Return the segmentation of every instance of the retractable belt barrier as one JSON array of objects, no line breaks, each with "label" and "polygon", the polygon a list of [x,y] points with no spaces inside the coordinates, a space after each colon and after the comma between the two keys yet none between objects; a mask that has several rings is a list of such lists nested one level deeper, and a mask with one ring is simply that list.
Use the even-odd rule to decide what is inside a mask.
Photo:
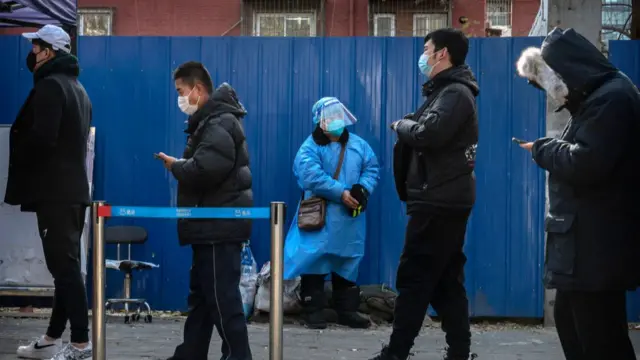
[{"label": "retractable belt barrier", "polygon": [[138,218],[152,218],[175,219],[181,218],[202,219],[271,219],[271,274],[269,360],[283,360],[283,257],[285,212],[286,206],[284,202],[272,202],[270,208],[198,208],[111,206],[102,201],[94,201],[92,206],[93,226],[93,287],[92,326],[93,360],[106,360],[106,337],[105,300],[105,248],[104,229],[105,219],[111,217]]}]

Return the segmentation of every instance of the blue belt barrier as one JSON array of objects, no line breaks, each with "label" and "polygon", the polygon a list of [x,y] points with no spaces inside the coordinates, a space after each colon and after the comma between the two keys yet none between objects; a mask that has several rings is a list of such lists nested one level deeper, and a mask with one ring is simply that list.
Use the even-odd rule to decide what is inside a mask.
[{"label": "blue belt barrier", "polygon": [[205,219],[270,219],[270,208],[186,208],[164,207],[141,207],[119,206],[110,206],[111,210],[110,217],[152,218],[182,218]]}]

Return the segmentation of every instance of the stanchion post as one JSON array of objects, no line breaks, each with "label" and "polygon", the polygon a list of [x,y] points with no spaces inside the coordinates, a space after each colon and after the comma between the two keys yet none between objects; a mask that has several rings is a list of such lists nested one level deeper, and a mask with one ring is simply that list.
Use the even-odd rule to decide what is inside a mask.
[{"label": "stanchion post", "polygon": [[269,360],[283,360],[283,284],[284,240],[285,203],[281,202],[271,202],[271,283],[270,306],[270,313]]},{"label": "stanchion post", "polygon": [[104,252],[105,248],[104,237],[104,228],[105,218],[98,215],[98,208],[105,205],[105,201],[94,201],[92,206],[93,226],[93,294],[92,299],[93,303],[92,310],[92,326],[93,360],[106,360],[106,324],[104,315],[105,311],[105,257]]}]

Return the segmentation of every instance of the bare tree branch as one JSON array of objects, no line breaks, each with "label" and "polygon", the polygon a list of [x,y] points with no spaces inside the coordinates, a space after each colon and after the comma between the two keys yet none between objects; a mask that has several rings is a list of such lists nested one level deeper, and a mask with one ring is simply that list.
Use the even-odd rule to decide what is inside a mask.
[{"label": "bare tree branch", "polygon": [[605,31],[611,31],[616,32],[620,34],[626,35],[626,36],[630,37],[631,34],[629,29],[625,29],[618,27],[607,25],[602,25],[602,30]]},{"label": "bare tree branch", "polygon": [[632,9],[632,5],[631,4],[617,3],[603,3],[602,6],[603,10],[605,8],[627,8]]}]

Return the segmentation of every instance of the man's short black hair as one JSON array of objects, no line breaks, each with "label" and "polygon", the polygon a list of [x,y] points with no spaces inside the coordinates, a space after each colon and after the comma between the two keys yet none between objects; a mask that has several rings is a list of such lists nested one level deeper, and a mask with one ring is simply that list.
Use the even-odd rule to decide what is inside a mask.
[{"label": "man's short black hair", "polygon": [[469,41],[466,35],[461,30],[450,28],[445,28],[436,30],[428,34],[424,39],[425,45],[430,39],[435,46],[435,52],[446,47],[450,56],[452,65],[457,66],[464,64],[465,62],[469,47]]},{"label": "man's short black hair", "polygon": [[192,87],[194,87],[198,81],[203,84],[209,94],[213,93],[213,85],[210,74],[201,62],[190,61],[180,65],[174,72],[173,77],[175,81],[180,79],[187,84]]}]

